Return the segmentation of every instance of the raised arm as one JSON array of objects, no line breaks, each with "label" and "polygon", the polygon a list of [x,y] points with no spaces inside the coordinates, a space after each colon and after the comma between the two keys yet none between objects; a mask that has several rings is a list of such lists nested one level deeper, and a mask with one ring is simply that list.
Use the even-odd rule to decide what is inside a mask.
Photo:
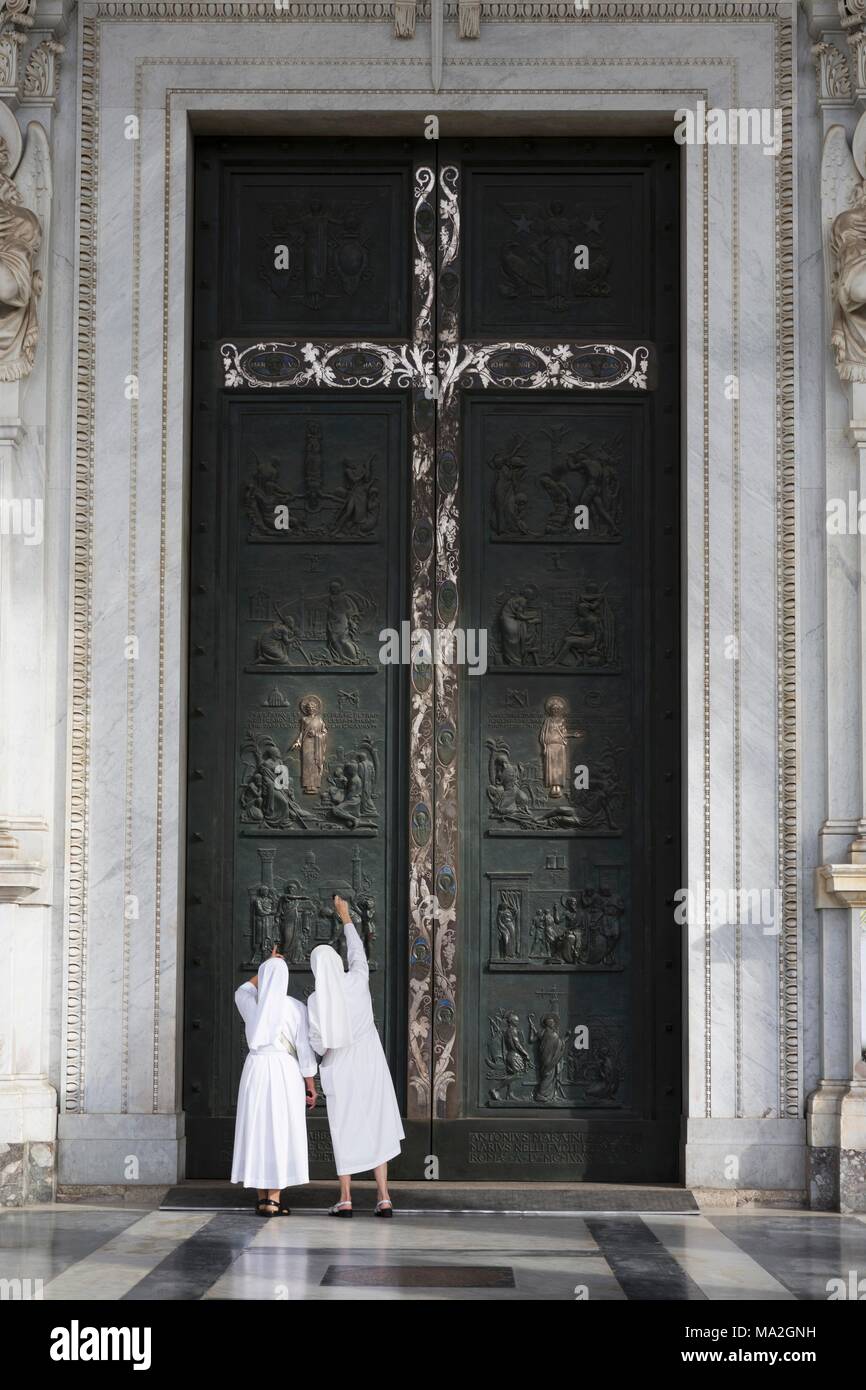
[{"label": "raised arm", "polygon": [[243,1019],[246,1026],[255,1015],[258,997],[256,986],[248,980],[236,990],[234,997],[235,1003]]},{"label": "raised arm", "polygon": [[369,968],[363,944],[353,923],[349,920],[344,925],[344,931],[347,947],[347,954],[349,973],[369,977]]},{"label": "raised arm", "polygon": [[365,951],[359,935],[350,919],[349,908],[345,899],[335,893],[334,897],[335,909],[343,925],[347,948],[347,954],[349,973],[369,977],[369,970]]}]

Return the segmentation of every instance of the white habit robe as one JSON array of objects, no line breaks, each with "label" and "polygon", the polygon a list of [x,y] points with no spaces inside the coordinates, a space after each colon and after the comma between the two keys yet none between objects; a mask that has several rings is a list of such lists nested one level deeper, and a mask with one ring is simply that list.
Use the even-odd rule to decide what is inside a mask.
[{"label": "white habit robe", "polygon": [[[405,1135],[390,1072],[374,1021],[369,986],[369,972],[364,947],[351,921],[344,926],[349,970],[344,973],[338,956],[339,972],[317,971],[316,990],[308,999],[310,1043],[320,1057],[320,1081],[326,1097],[329,1126],[338,1176],[366,1172],[398,1155]],[[351,1040],[344,1046],[328,1047],[329,1031],[342,1028],[347,1014]],[[328,998],[328,991],[342,989],[345,1009],[333,1007],[336,1001]],[[329,946],[315,949],[311,962],[316,973],[317,953],[327,951],[336,956]]]},{"label": "white habit robe", "polygon": [[244,1064],[239,1088],[231,1181],[251,1188],[276,1190],[308,1183],[309,1179],[304,1077],[314,1076],[317,1064],[309,1044],[306,1007],[287,995],[289,972],[284,961],[271,957],[259,970],[259,988],[245,982],[235,993],[235,1002],[244,1020],[249,1051]]}]

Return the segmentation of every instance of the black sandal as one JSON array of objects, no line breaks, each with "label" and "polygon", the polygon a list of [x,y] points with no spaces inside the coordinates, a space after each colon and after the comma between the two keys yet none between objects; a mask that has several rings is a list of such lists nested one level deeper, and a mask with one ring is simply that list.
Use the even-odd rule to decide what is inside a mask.
[{"label": "black sandal", "polygon": [[331,1216],[341,1218],[352,1218],[353,1212],[351,1202],[339,1202],[330,1208],[328,1214]]},{"label": "black sandal", "polygon": [[[258,1216],[269,1218],[280,1214],[279,1204],[274,1199],[258,1199],[256,1205],[255,1211]],[[264,1209],[269,1207],[275,1209],[271,1211]]]},{"label": "black sandal", "polygon": [[393,1218],[393,1205],[390,1199],[382,1199],[376,1203],[374,1215],[381,1218]]}]

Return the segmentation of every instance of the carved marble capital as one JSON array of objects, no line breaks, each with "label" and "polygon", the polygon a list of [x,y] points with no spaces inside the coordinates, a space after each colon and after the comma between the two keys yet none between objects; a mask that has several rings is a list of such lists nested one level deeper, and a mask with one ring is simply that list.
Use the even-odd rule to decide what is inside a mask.
[{"label": "carved marble capital", "polygon": [[811,48],[815,62],[819,105],[829,107],[850,105],[853,98],[850,69],[847,57],[835,43],[824,40]]},{"label": "carved marble capital", "polygon": [[27,42],[27,36],[18,30],[12,29],[0,34],[0,97],[14,102],[18,99],[23,78],[22,51]]},{"label": "carved marble capital", "polygon": [[24,75],[21,99],[22,105],[52,105],[56,104],[59,73],[59,59],[64,50],[64,45],[51,38],[47,38],[38,43],[29,55]]}]

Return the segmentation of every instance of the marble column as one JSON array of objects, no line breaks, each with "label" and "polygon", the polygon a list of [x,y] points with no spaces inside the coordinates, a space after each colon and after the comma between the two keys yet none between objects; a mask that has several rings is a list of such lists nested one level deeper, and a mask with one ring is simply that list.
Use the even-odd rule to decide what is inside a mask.
[{"label": "marble column", "polygon": [[[68,309],[57,307],[70,286],[52,275],[52,182],[51,151],[61,44],[71,6],[67,0],[23,0],[3,16],[0,46],[0,193],[7,231],[0,239],[0,293],[6,330],[21,323],[20,334],[6,333],[0,345],[0,1046],[0,1206],[51,1200],[55,1189],[58,1096],[52,1076],[52,1014],[56,1012],[59,937],[53,912],[54,807],[58,768],[58,635],[65,632],[65,611],[55,600],[66,553],[63,537],[69,522],[62,502],[63,482],[51,476],[52,407],[50,385],[69,385],[56,361],[69,351]],[[48,342],[59,330],[58,351],[49,353]]]}]

